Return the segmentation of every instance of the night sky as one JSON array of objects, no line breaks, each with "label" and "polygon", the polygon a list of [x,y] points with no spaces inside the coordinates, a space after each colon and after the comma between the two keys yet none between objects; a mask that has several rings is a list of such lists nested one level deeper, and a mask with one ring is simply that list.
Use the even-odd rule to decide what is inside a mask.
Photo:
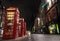
[{"label": "night sky", "polygon": [[4,3],[5,6],[14,6],[18,7],[21,13],[20,12],[20,17],[23,17],[25,20],[27,24],[27,30],[31,30],[32,26],[33,28],[35,18],[38,13],[38,9],[40,4],[40,0],[6,0]]}]

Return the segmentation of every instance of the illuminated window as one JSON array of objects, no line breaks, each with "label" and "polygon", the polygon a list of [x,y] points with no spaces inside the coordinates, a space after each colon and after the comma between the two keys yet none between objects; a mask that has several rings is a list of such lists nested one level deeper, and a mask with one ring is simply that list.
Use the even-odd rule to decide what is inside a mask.
[{"label": "illuminated window", "polygon": [[49,10],[52,5],[51,0],[46,0],[46,1],[48,4],[47,10]]},{"label": "illuminated window", "polygon": [[51,5],[51,0],[47,0],[47,4],[48,2],[50,7]]},{"label": "illuminated window", "polygon": [[8,20],[7,23],[13,23],[15,21],[11,20]]},{"label": "illuminated window", "polygon": [[16,13],[14,12],[7,12],[8,15],[14,15]]},{"label": "illuminated window", "polygon": [[14,18],[14,16],[15,12],[7,12],[7,19],[9,20],[13,20]]},{"label": "illuminated window", "polygon": [[6,18],[9,20],[13,20],[15,18]]},{"label": "illuminated window", "polygon": [[37,18],[38,22],[38,26],[40,23],[40,18]]},{"label": "illuminated window", "polygon": [[16,8],[11,8],[13,7],[6,9],[8,10],[16,10]]},{"label": "illuminated window", "polygon": [[13,15],[7,15],[8,19],[9,17],[13,18],[15,16]]},{"label": "illuminated window", "polygon": [[13,23],[8,23],[8,25],[13,25]]}]

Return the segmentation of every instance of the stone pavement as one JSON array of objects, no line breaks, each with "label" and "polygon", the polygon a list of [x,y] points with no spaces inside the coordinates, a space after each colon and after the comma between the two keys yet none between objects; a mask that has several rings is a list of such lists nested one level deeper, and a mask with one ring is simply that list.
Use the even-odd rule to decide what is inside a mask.
[{"label": "stone pavement", "polygon": [[26,36],[28,37],[24,36],[26,37],[20,37],[15,39],[7,40],[0,40],[1,41],[60,41],[60,35],[52,35],[40,34],[32,34],[31,37]]},{"label": "stone pavement", "polygon": [[32,34],[32,37],[33,41],[60,41],[60,35],[52,35],[40,34]]}]

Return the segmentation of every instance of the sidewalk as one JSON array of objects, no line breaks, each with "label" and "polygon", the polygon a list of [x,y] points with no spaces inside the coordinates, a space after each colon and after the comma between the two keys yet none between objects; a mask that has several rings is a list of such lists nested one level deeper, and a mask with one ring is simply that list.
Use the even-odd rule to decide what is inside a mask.
[{"label": "sidewalk", "polygon": [[27,35],[24,36],[13,39],[7,40],[2,40],[2,38],[0,38],[0,41],[19,41],[25,38],[27,38]]}]

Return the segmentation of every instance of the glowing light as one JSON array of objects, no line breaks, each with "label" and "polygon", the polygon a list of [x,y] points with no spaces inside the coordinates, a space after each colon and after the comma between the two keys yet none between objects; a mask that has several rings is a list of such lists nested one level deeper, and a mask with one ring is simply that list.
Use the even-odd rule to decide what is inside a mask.
[{"label": "glowing light", "polygon": [[56,23],[57,33],[59,33],[58,23],[57,25]]},{"label": "glowing light", "polygon": [[27,32],[29,37],[31,36],[31,32],[29,31]]},{"label": "glowing light", "polygon": [[13,16],[15,15],[7,15],[8,19],[10,17],[11,18],[15,17]]},{"label": "glowing light", "polygon": [[12,23],[8,23],[8,25],[14,25]]},{"label": "glowing light", "polygon": [[50,8],[52,4],[51,5],[51,0],[50,0],[45,1],[49,4],[47,9],[49,10],[49,8]]},{"label": "glowing light", "polygon": [[14,15],[15,12],[7,12],[8,15]]},{"label": "glowing light", "polygon": [[13,20],[15,18],[6,18],[9,20]]},{"label": "glowing light", "polygon": [[11,7],[6,10],[16,10],[16,8]]},{"label": "glowing light", "polygon": [[55,24],[54,24],[50,26],[49,27],[50,34],[55,33],[53,31],[55,28]]},{"label": "glowing light", "polygon": [[40,25],[40,18],[36,18],[38,19],[38,25]]}]

